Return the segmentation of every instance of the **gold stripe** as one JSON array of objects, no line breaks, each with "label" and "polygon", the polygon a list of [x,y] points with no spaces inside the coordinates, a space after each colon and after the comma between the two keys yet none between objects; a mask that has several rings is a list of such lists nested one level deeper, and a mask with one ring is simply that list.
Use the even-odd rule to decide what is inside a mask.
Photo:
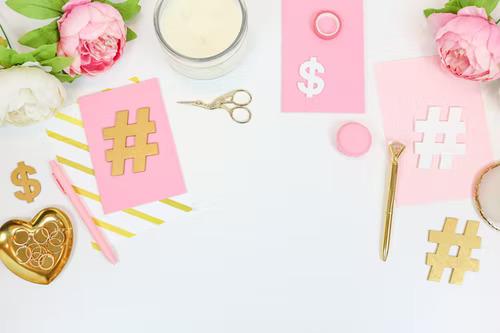
[{"label": "gold stripe", "polygon": [[56,156],[56,157],[59,163],[63,164],[88,174],[94,176],[94,170],[76,162],[70,160],[57,155]]},{"label": "gold stripe", "polygon": [[100,227],[125,237],[130,238],[136,236],[135,234],[130,232],[126,230],[115,226],[95,218],[93,218],[95,224]]},{"label": "gold stripe", "polygon": [[134,209],[130,208],[122,211],[124,212],[142,219],[153,223],[159,225],[164,223],[165,221],[162,220],[149,215],[138,211]]},{"label": "gold stripe", "polygon": [[50,130],[46,130],[48,136],[52,138],[60,141],[78,148],[87,151],[89,151],[88,145],[84,144],[80,142],[51,131]]},{"label": "gold stripe", "polygon": [[70,123],[71,123],[80,127],[83,127],[83,122],[80,120],[63,113],[57,113],[54,117],[67,122]]},{"label": "gold stripe", "polygon": [[100,92],[104,92],[112,90],[111,88],[107,88],[105,89],[104,89]]},{"label": "gold stripe", "polygon": [[133,77],[128,79],[131,81],[135,83],[139,83],[140,81],[140,79],[136,76]]},{"label": "gold stripe", "polygon": [[[73,168],[88,174],[94,176],[94,170],[76,162],[70,160],[57,155],[57,159],[61,164],[66,165]],[[183,204],[167,198],[159,201],[170,206],[186,212],[192,211],[192,208],[188,206]],[[90,198],[97,201],[101,201],[100,200],[99,196],[79,188],[75,187],[75,192]],[[153,218],[154,221],[157,222],[161,221],[160,225],[163,221]]]},{"label": "gold stripe", "polygon": [[101,251],[100,248],[97,243],[93,242],[91,242],[92,247],[96,250],[99,251]]},{"label": "gold stripe", "polygon": [[[147,214],[141,212],[134,209],[130,208],[131,209],[121,210],[126,213],[142,219],[155,224],[163,224],[165,221],[162,220]],[[100,202],[100,196],[97,195],[93,193],[87,191],[75,186],[73,186],[75,192],[90,199]]]},{"label": "gold stripe", "polygon": [[167,198],[159,201],[161,202],[168,205],[183,211],[188,212],[192,211],[192,207],[190,207],[181,203],[175,201]]},{"label": "gold stripe", "polygon": [[89,192],[80,188],[76,186],[72,186],[76,193],[77,193],[90,199],[94,200],[98,202],[101,202],[100,197],[99,195]]}]

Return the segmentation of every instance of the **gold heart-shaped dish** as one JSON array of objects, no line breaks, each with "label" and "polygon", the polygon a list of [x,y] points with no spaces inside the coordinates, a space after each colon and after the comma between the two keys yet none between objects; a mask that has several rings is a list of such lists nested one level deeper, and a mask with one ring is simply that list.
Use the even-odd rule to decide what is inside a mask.
[{"label": "gold heart-shaped dish", "polygon": [[12,220],[5,223],[0,229],[0,258],[9,270],[20,277],[31,282],[41,284],[48,284],[56,278],[65,265],[68,259],[72,248],[73,238],[73,231],[71,222],[65,213],[58,209],[54,208],[48,208],[41,211],[35,216],[31,222],[27,222],[18,220]]}]

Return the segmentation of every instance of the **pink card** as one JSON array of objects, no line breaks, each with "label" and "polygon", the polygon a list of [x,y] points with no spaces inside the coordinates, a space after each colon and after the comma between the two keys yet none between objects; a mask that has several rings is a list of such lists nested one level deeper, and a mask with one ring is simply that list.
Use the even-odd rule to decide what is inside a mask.
[{"label": "pink card", "polygon": [[364,113],[364,85],[363,0],[282,0],[282,112],[354,113]]},{"label": "pink card", "polygon": [[90,152],[104,212],[109,213],[186,193],[186,190],[173,138],[162,97],[158,79],[152,79],[80,98],[79,103]]},{"label": "pink card", "polygon": [[396,200],[400,205],[423,204],[437,201],[465,199],[472,197],[474,180],[478,173],[494,159],[488,132],[479,83],[468,81],[454,77],[442,69],[438,56],[421,58],[376,64],[376,73],[381,111],[383,116],[385,133],[387,140],[402,141],[407,147],[400,160],[400,170]]}]

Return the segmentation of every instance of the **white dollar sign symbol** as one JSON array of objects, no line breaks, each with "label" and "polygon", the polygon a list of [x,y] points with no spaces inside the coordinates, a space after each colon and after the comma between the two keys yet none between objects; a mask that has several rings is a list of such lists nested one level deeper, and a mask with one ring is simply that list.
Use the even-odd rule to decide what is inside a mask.
[{"label": "white dollar sign symbol", "polygon": [[310,60],[302,64],[300,68],[300,75],[307,81],[307,85],[302,82],[298,82],[298,86],[299,90],[305,94],[309,98],[319,94],[323,91],[325,85],[323,79],[315,74],[316,72],[320,73],[324,73],[324,66],[317,62],[316,57],[311,57]]}]

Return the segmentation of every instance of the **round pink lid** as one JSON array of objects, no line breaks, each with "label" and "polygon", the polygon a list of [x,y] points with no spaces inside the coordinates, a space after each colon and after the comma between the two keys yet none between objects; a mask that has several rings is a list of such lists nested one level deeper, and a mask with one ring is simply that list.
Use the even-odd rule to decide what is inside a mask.
[{"label": "round pink lid", "polygon": [[344,154],[348,156],[354,157],[358,157],[363,155],[367,153],[371,147],[372,139],[370,131],[364,126],[358,123],[351,122],[344,125],[340,128],[337,134],[337,148]]},{"label": "round pink lid", "polygon": [[341,26],[341,22],[338,16],[334,12],[328,11],[320,11],[316,16],[314,22],[314,30],[317,36],[323,39],[327,40],[332,39],[339,33]]}]

